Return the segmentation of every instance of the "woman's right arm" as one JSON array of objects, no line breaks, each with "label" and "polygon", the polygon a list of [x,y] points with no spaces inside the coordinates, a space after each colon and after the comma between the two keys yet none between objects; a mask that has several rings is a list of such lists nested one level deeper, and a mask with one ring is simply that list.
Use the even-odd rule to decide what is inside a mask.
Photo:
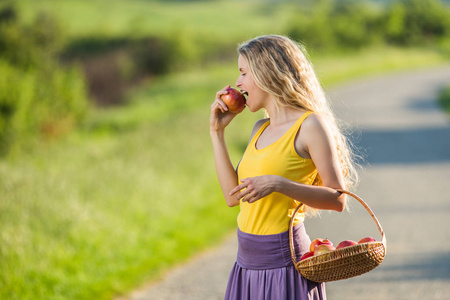
[{"label": "woman's right arm", "polygon": [[[216,169],[217,174],[222,191],[225,198],[228,206],[232,207],[240,204],[240,201],[234,196],[230,196],[228,192],[236,187],[239,183],[237,174],[235,169],[234,169],[228,154],[224,136],[224,130],[214,131],[216,130],[211,130],[210,132],[213,145]],[[262,119],[255,123],[250,139],[251,140],[256,133],[260,128],[268,119]]]},{"label": "woman's right arm", "polygon": [[[216,170],[219,182],[220,185],[227,204],[230,207],[236,206],[240,204],[240,201],[234,196],[230,196],[229,192],[235,188],[239,183],[238,175],[232,164],[231,160],[229,156],[225,140],[225,136],[224,132],[226,127],[231,122],[234,117],[245,109],[245,107],[240,111],[236,113],[229,112],[227,106],[220,98],[222,95],[226,94],[225,89],[231,86],[226,86],[222,91],[217,92],[215,102],[211,105],[210,126],[210,133],[213,146],[214,155]],[[250,137],[250,141],[256,133],[267,120],[268,119],[261,119],[255,124]]]},{"label": "woman's right arm", "polygon": [[225,141],[224,134],[224,130],[220,131],[211,131],[211,137],[213,146],[215,163],[216,169],[217,174],[220,185],[227,204],[230,207],[237,206],[240,202],[234,196],[230,196],[229,193],[232,189],[238,185],[238,177],[229,157],[228,152]]},{"label": "woman's right arm", "polygon": [[229,193],[234,187],[238,185],[238,177],[230,159],[226,145],[224,132],[226,127],[238,113],[233,113],[229,112],[227,106],[220,98],[222,95],[226,94],[225,90],[228,86],[221,91],[217,92],[215,100],[211,106],[210,125],[210,133],[213,146],[214,156],[217,175],[224,196],[228,206],[231,207],[239,205],[239,201],[234,196],[230,196]]}]

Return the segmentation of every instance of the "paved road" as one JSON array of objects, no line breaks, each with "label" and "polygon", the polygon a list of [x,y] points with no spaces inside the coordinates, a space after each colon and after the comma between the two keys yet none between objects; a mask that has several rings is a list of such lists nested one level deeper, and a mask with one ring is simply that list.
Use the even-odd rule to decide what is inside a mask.
[{"label": "paved road", "polygon": [[[386,234],[388,245],[386,259],[380,267],[362,276],[342,281],[327,284],[328,299],[334,300],[345,299],[396,299],[449,299],[450,273],[450,120],[438,107],[435,100],[439,89],[450,82],[450,66],[392,75],[352,82],[329,91],[329,95],[340,118],[350,122],[354,144],[365,150],[361,152],[365,157],[364,168],[360,173],[361,181],[357,192],[370,206],[378,218]],[[163,280],[143,288],[129,296],[128,300],[201,299],[222,299],[229,271],[235,259],[237,245],[234,233],[224,240],[223,244],[196,257],[187,264],[168,273]],[[379,238],[380,234],[370,216],[358,202],[353,200],[350,213],[323,213],[321,218],[310,219],[305,222],[310,238],[327,237],[336,243],[345,239],[357,239],[369,235]]]}]

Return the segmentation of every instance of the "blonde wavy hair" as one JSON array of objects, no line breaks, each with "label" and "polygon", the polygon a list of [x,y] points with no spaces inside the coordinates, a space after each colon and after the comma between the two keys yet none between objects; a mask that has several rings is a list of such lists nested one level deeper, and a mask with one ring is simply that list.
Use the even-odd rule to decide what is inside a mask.
[{"label": "blonde wavy hair", "polygon": [[[324,117],[327,122],[335,140],[345,183],[347,189],[354,189],[358,180],[353,152],[348,141],[336,119],[307,55],[305,48],[300,44],[286,37],[277,35],[267,35],[254,38],[239,45],[238,53],[246,59],[251,73],[257,85],[276,99],[278,108],[287,105],[311,111]],[[318,175],[313,185],[322,185],[322,181]],[[310,212],[314,214],[314,209],[309,208]]]}]

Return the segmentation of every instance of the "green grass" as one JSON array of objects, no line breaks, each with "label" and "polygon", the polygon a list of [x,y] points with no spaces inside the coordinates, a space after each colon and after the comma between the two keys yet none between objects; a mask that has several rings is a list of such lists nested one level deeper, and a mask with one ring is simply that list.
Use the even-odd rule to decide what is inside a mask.
[{"label": "green grass", "polygon": [[91,36],[123,36],[148,35],[165,36],[179,32],[190,32],[195,35],[206,36],[212,36],[217,40],[240,40],[266,32],[279,32],[286,24],[286,15],[293,4],[258,3],[258,1],[178,1],[108,0],[93,0],[89,1],[67,0],[62,1],[52,0],[18,0],[24,19],[29,22],[37,13],[42,10],[51,12],[63,20],[70,37]]},{"label": "green grass", "polygon": [[160,271],[184,259],[204,247],[215,243],[234,226],[236,210],[225,209],[218,193],[208,146],[205,142],[208,131],[201,116],[191,114],[155,124],[144,126],[138,130],[122,134],[92,138],[81,135],[36,151],[30,156],[25,155],[1,162],[0,167],[2,202],[0,212],[2,238],[0,257],[2,267],[0,299],[108,299],[115,294],[131,288],[143,280],[153,277]]}]

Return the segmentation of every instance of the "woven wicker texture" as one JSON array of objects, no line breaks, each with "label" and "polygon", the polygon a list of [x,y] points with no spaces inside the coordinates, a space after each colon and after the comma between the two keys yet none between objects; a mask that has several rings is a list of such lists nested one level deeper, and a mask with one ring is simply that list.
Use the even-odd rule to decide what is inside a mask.
[{"label": "woven wicker texture", "polygon": [[342,193],[348,194],[360,202],[366,209],[372,217],[377,226],[382,238],[381,241],[377,241],[350,246],[332,251],[297,262],[295,250],[293,242],[293,223],[295,215],[300,206],[298,206],[291,219],[289,230],[290,247],[292,259],[294,264],[303,277],[316,282],[326,282],[346,279],[364,274],[372,270],[381,264],[386,254],[386,240],[384,232],[378,220],[368,205],[358,196],[346,190],[336,190]]}]

